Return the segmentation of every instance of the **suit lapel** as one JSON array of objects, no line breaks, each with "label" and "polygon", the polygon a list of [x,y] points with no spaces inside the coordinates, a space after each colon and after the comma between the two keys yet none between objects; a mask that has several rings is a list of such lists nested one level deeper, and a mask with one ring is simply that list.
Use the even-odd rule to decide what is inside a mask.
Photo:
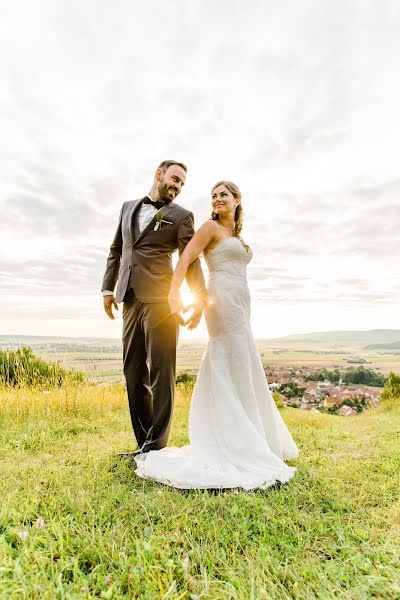
[{"label": "suit lapel", "polygon": [[138,209],[133,213],[132,218],[133,238],[134,241],[138,238],[140,234],[139,221],[138,215],[139,209]]},{"label": "suit lapel", "polygon": [[157,215],[162,212],[162,219],[166,219],[165,218],[174,207],[174,205],[171,201],[167,206],[163,206],[153,217],[149,223],[136,238],[136,235],[133,245],[136,245],[147,233],[153,229],[157,221]]},{"label": "suit lapel", "polygon": [[141,206],[144,199],[144,198],[135,203],[132,207],[131,210],[130,215],[128,215],[129,220],[129,224],[131,235],[133,242],[136,240],[139,235],[139,227],[137,215],[138,211]]}]

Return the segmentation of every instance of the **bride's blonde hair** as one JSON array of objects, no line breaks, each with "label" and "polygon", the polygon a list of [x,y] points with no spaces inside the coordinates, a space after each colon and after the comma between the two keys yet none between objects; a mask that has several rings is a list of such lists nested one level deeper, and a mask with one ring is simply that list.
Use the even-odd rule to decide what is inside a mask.
[{"label": "bride's blonde hair", "polygon": [[[233,232],[233,236],[238,238],[242,243],[247,252],[249,248],[244,242],[240,235],[242,230],[243,222],[243,210],[241,202],[242,195],[238,187],[235,183],[225,180],[217,182],[212,188],[211,195],[215,188],[224,185],[230,192],[239,202],[235,210],[234,225]],[[220,216],[212,211],[211,216],[211,220],[218,220]]]}]

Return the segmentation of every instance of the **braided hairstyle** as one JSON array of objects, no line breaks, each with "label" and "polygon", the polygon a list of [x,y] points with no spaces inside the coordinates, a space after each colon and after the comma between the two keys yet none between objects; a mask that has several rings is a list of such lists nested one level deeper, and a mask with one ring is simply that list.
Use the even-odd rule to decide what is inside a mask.
[{"label": "braided hairstyle", "polygon": [[[242,230],[243,222],[243,210],[241,202],[241,193],[238,187],[234,182],[223,180],[216,183],[211,190],[211,195],[215,188],[224,185],[230,192],[239,202],[235,210],[234,223],[233,233],[233,237],[237,237],[241,242],[246,250],[247,252],[250,246],[246,245],[240,235]],[[212,211],[211,216],[211,220],[218,220],[220,216]]]}]

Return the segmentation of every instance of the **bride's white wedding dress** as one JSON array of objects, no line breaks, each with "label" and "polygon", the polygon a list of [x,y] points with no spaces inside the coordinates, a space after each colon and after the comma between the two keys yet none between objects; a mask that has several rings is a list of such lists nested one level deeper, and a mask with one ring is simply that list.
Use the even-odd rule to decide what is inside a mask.
[{"label": "bride's white wedding dress", "polygon": [[249,490],[256,488],[265,488],[277,481],[286,482],[294,475],[296,468],[285,465],[284,460],[298,457],[298,449],[281,416],[272,397],[250,327],[250,297],[246,275],[246,267],[252,257],[251,249],[248,253],[240,241],[232,237],[224,240],[208,253],[206,259],[209,270],[208,292],[210,305],[204,311],[210,339],[201,363],[192,398],[189,422],[189,432],[190,444],[182,447],[168,447],[136,457],[137,473],[140,477],[152,479],[179,488],[242,488]]}]

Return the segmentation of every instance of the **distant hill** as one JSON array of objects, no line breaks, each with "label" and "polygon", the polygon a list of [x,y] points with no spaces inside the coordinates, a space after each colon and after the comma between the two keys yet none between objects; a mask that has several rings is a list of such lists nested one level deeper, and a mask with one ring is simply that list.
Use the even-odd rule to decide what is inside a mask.
[{"label": "distant hill", "polygon": [[[400,330],[380,329],[374,329],[365,331],[331,331],[289,335],[282,337],[264,339],[271,346],[290,346],[321,347],[336,348],[353,347],[363,349],[400,349]],[[88,337],[40,336],[18,335],[0,335],[0,347],[12,347],[26,345],[38,348],[61,346],[65,347],[74,346],[82,346],[104,348],[121,346],[121,340],[114,338]],[[181,338],[180,345],[196,345],[200,343],[204,345],[205,340],[187,339]]]},{"label": "distant hill", "polygon": [[373,329],[365,331],[334,331],[318,332],[302,334],[294,334],[287,336],[276,338],[270,338],[266,341],[275,344],[299,345],[316,346],[341,347],[353,347],[364,348],[367,346],[379,344],[387,347],[388,344],[399,343],[400,337],[400,330],[380,329]]},{"label": "distant hill", "polygon": [[372,344],[364,347],[366,348],[364,349],[377,350],[395,350],[399,349],[400,351],[400,339],[399,341],[391,343],[377,344]]}]

